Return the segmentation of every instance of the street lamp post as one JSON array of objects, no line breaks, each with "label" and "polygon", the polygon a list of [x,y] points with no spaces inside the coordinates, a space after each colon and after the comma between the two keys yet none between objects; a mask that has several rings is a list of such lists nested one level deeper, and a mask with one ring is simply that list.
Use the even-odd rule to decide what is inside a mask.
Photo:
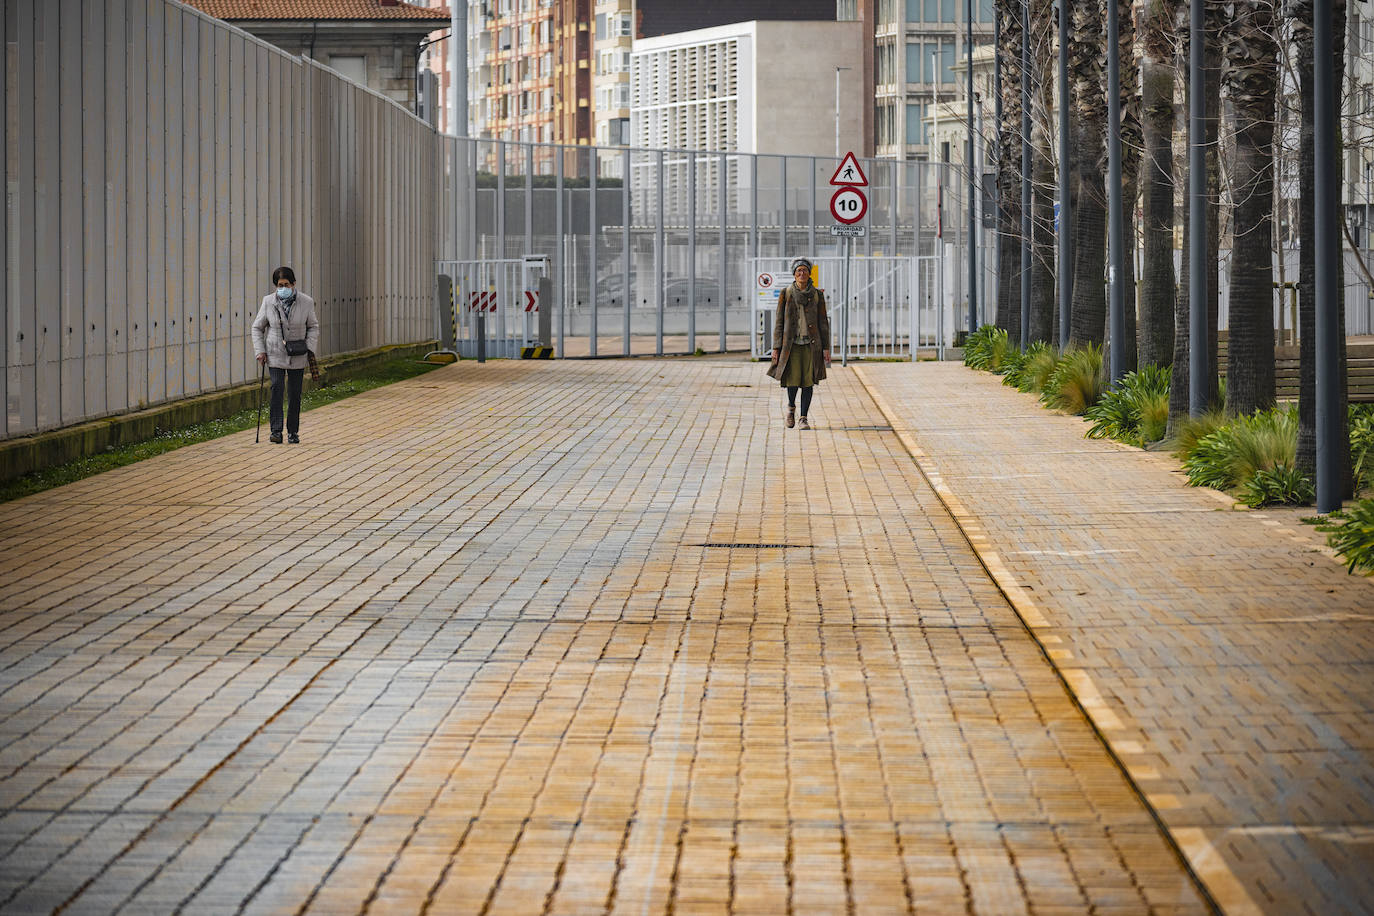
[{"label": "street lamp post", "polygon": [[840,72],[851,70],[851,67],[839,66],[834,67],[835,73],[835,157],[840,157]]},{"label": "street lamp post", "polygon": [[1315,266],[1315,297],[1316,505],[1318,513],[1327,514],[1342,506],[1341,447],[1345,417],[1340,408],[1339,341],[1339,240],[1336,229],[1340,206],[1338,175],[1336,88],[1332,63],[1334,48],[1332,0],[1316,0],[1314,7],[1314,56]]},{"label": "street lamp post", "polygon": [[969,218],[968,237],[969,279],[968,302],[968,332],[971,336],[977,329],[978,279],[978,227],[979,181],[976,173],[975,142],[975,101],[973,55],[973,30],[974,8],[973,0],[966,0],[966,55],[968,68],[967,87],[967,123],[968,141],[967,145],[968,189],[968,214]]}]

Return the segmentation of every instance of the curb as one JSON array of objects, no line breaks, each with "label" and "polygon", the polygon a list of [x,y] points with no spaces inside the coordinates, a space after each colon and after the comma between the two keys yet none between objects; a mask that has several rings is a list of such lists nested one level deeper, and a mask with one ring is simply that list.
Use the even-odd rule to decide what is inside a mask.
[{"label": "curb", "polygon": [[[259,381],[253,381],[139,410],[118,414],[0,442],[0,481],[7,481],[32,472],[60,465],[120,446],[153,438],[161,431],[225,417],[257,405]],[[319,361],[331,380],[345,379],[362,373],[380,363],[400,357],[421,358],[434,347],[435,340],[422,343],[386,346],[336,355]]]},{"label": "curb", "polygon": [[[1206,904],[1216,913],[1253,911],[1253,905],[1236,879],[1197,830],[1185,830],[1182,838],[1170,829],[1105,732],[1123,727],[1085,670],[1061,668],[1058,659],[1064,652],[1051,646],[1040,630],[1052,627],[1028,593],[993,550],[978,519],[964,507],[908,431],[897,425],[898,416],[856,367],[855,376],[888,424],[975,554],[978,561],[1033,640],[1128,785],[1154,821]],[[1225,910],[1218,901],[1223,895],[1229,903]],[[1202,878],[1201,871],[1206,869],[1212,886]]]}]

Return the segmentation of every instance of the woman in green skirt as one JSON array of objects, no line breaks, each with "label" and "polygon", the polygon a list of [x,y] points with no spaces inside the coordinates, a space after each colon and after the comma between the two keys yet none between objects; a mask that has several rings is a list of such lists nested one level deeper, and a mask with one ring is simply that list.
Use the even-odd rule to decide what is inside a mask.
[{"label": "woman in green skirt", "polygon": [[826,370],[830,363],[830,328],[824,294],[812,282],[812,263],[805,259],[799,259],[792,264],[794,281],[780,293],[775,321],[771,361],[768,376],[778,380],[788,393],[787,427],[792,428],[797,422],[797,392],[801,390],[800,429],[810,429],[808,414],[815,384],[826,377]]}]

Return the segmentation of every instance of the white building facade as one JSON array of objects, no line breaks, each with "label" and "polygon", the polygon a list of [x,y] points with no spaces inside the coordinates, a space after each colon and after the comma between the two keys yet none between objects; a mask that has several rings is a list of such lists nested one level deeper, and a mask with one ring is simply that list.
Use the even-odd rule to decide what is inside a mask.
[{"label": "white building facade", "polygon": [[635,41],[630,60],[630,130],[632,145],[640,148],[833,156],[837,129],[843,150],[861,144],[863,93],[855,62],[862,59],[862,32],[858,22],[772,22],[752,21]]}]

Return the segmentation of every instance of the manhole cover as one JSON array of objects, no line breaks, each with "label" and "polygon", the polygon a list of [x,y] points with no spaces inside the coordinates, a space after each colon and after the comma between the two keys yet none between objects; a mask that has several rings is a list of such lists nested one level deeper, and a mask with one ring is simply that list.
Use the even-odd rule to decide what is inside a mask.
[{"label": "manhole cover", "polygon": [[809,548],[813,545],[803,544],[772,543],[735,542],[706,542],[697,544],[687,545],[705,548],[746,549],[776,549]]}]

